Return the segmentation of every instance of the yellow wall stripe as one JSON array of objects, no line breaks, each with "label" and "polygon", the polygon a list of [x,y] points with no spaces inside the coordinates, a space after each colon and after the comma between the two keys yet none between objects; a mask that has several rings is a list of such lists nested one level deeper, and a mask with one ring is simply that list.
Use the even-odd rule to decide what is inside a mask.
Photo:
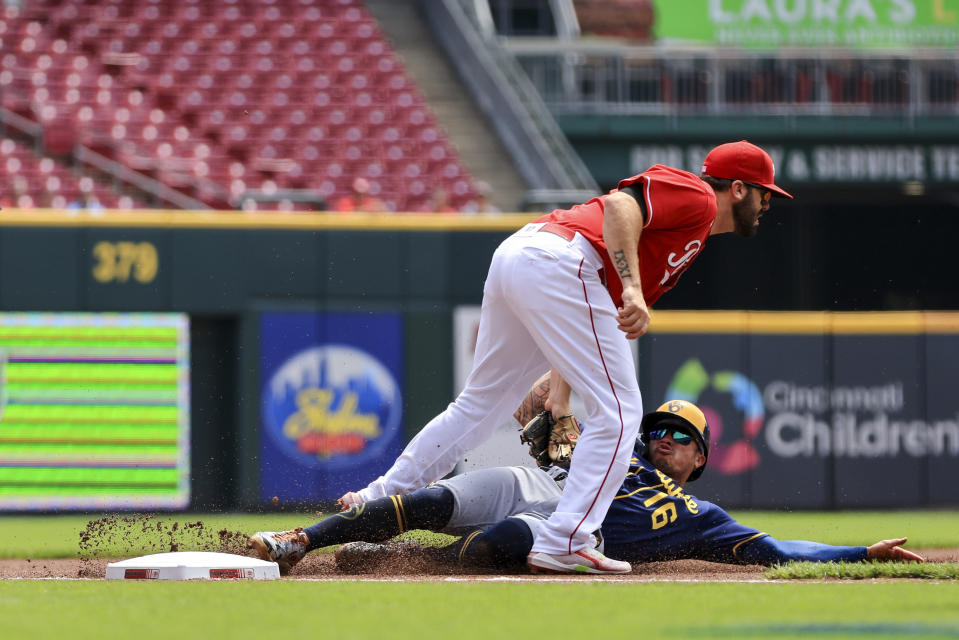
[{"label": "yellow wall stripe", "polygon": [[870,312],[854,313],[831,313],[832,327],[832,333],[860,333],[877,334],[900,333],[907,334],[923,332],[924,326],[921,312]]},{"label": "yellow wall stripe", "polygon": [[543,214],[527,213],[466,216],[415,213],[351,214],[347,215],[323,212],[263,212],[159,210],[108,210],[91,215],[87,212],[50,209],[4,210],[0,215],[0,226],[13,227],[122,227],[145,228],[225,228],[248,229],[427,231],[513,231]]},{"label": "yellow wall stripe", "polygon": [[653,310],[649,334],[664,333],[693,333],[812,334],[876,334],[959,333],[959,312],[774,312],[730,311],[657,311]]},{"label": "yellow wall stripe", "polygon": [[928,333],[959,333],[959,313],[953,312],[925,312],[923,315],[925,323],[925,331]]}]

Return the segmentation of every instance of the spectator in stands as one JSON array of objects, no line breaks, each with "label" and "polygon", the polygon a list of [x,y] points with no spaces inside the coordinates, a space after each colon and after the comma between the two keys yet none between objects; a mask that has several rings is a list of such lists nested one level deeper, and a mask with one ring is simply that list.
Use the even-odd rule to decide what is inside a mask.
[{"label": "spectator in stands", "polygon": [[11,181],[9,190],[5,189],[0,196],[0,208],[5,209],[11,209],[20,208],[19,200],[26,190],[26,180],[21,176],[15,176]]},{"label": "spectator in stands", "polygon": [[62,209],[67,205],[66,200],[56,192],[50,188],[49,180],[44,186],[37,198],[35,204],[38,208],[55,208]]},{"label": "spectator in stands", "polygon": [[437,187],[432,191],[430,199],[422,210],[424,212],[447,213],[458,213],[457,209],[450,204],[448,192],[443,187]]},{"label": "spectator in stands", "polygon": [[491,186],[487,183],[483,181],[479,181],[474,184],[474,191],[477,193],[475,199],[465,204],[460,211],[465,214],[492,214],[503,213],[500,209],[488,199],[492,190]]},{"label": "spectator in stands", "polygon": [[2,201],[2,208],[21,209],[31,209],[36,206],[34,200],[29,194],[29,186],[26,179],[22,176],[15,176],[12,181],[12,187],[10,195],[4,193],[4,198]]},{"label": "spectator in stands", "polygon": [[105,209],[98,199],[96,195],[91,192],[86,192],[77,199],[71,202],[67,205],[67,209],[73,211],[84,210],[93,213],[97,213],[101,212]]},{"label": "spectator in stands", "polygon": [[332,210],[338,212],[384,212],[388,209],[381,200],[369,194],[370,189],[370,185],[368,181],[361,177],[357,177],[352,184],[352,192],[350,195],[341,197],[334,202]]}]

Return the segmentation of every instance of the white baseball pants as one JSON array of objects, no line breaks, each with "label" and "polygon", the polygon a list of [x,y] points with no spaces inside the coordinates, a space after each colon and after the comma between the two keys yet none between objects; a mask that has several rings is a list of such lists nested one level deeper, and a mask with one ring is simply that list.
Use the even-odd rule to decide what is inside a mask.
[{"label": "white baseball pants", "polygon": [[494,253],[485,287],[473,369],[462,392],[446,410],[427,424],[410,442],[391,468],[359,493],[364,500],[409,493],[447,475],[461,456],[487,439],[496,425],[508,421],[527,393],[530,385],[552,365],[584,400],[587,428],[578,444],[560,504],[537,534],[532,551],[561,555],[596,544],[591,532],[598,529],[625,475],[643,411],[633,359],[624,333],[617,328],[616,310],[598,275],[603,263],[593,245],[577,233],[570,242],[554,233],[538,231],[543,224],[529,224],[505,240]]}]

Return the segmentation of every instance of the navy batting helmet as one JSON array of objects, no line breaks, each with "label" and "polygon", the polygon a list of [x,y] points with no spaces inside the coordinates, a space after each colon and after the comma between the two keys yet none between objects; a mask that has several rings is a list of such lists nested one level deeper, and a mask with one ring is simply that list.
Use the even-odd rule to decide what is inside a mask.
[{"label": "navy batting helmet", "polygon": [[[671,424],[684,427],[690,431],[703,455],[708,460],[710,445],[710,429],[704,414],[695,404],[681,400],[670,400],[658,407],[656,411],[646,414],[642,419],[640,431],[643,442],[648,446],[650,441],[649,434],[653,430],[667,424]],[[700,477],[706,465],[706,460],[702,465],[695,469],[689,476],[688,481],[694,481]]]}]

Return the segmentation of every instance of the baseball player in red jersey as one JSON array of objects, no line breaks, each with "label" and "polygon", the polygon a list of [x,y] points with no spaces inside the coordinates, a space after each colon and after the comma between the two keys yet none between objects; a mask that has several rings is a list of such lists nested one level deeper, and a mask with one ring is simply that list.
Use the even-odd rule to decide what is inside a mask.
[{"label": "baseball player in red jersey", "polygon": [[597,530],[626,474],[643,411],[634,362],[626,339],[640,338],[649,329],[649,306],[671,287],[700,252],[709,235],[731,232],[751,237],[772,196],[792,197],[774,184],[774,166],[767,152],[745,140],[716,147],[706,157],[702,176],[660,165],[620,182],[616,190],[568,210],[553,211],[508,237],[494,253],[485,287],[473,369],[460,396],[413,438],[391,468],[363,489],[340,498],[345,506],[419,489],[449,473],[458,459],[490,436],[492,427],[508,420],[533,381],[552,366],[550,408],[557,418],[566,410],[570,388],[582,397],[589,429],[580,439],[559,505],[538,532],[526,563],[534,570],[567,572],[626,573],[631,565],[605,557],[596,548],[592,532]]}]

